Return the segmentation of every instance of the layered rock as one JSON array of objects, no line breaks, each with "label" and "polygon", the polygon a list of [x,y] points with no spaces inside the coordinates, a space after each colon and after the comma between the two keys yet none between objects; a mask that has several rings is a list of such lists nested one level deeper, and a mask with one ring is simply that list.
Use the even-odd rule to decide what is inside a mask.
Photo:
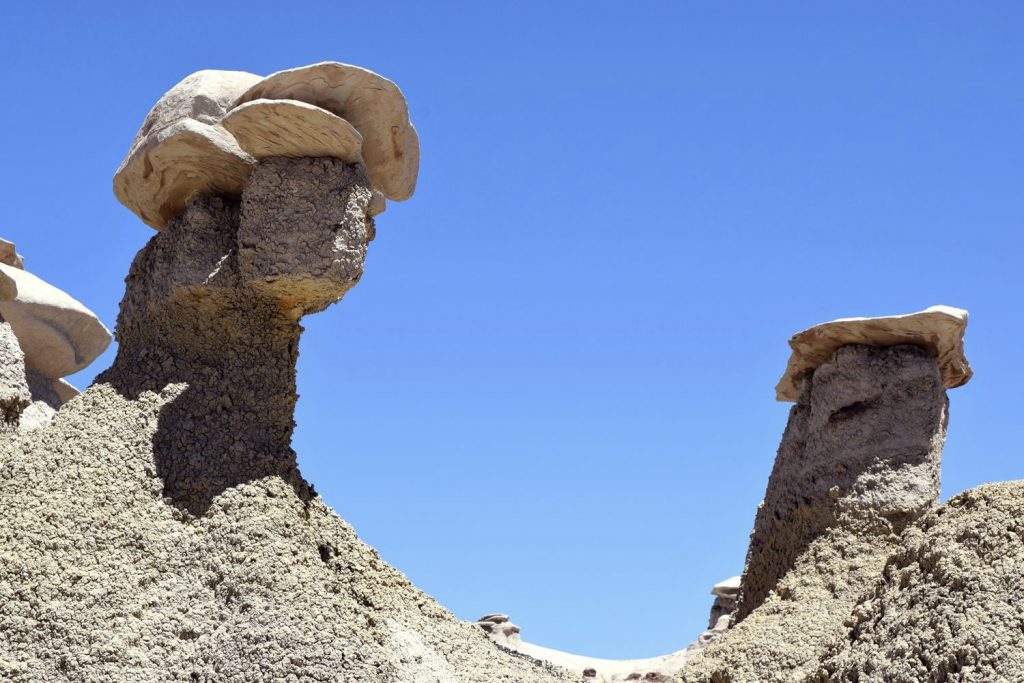
[{"label": "layered rock", "polygon": [[809,679],[817,683],[892,683],[908,681],[943,681],[965,683],[1024,680],[1024,601],[1019,600],[1024,584],[1024,481],[984,485],[960,494],[925,516],[907,532],[884,567],[879,582],[858,601],[846,622],[843,636]]},{"label": "layered rock", "polygon": [[908,344],[922,347],[936,357],[945,388],[954,388],[965,384],[973,374],[964,353],[963,338],[968,319],[967,310],[945,306],[934,306],[922,311],[905,315],[866,318],[862,317],[840,319],[820,324],[797,333],[788,341],[792,351],[785,372],[776,387],[777,399],[781,401],[798,401],[802,380],[840,347],[855,344],[880,347]]}]

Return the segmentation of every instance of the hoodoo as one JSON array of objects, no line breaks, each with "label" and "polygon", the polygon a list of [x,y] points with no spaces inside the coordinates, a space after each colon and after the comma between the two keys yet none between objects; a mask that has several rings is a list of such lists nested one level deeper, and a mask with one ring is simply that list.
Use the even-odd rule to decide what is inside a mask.
[{"label": "hoodoo", "polygon": [[158,231],[131,264],[116,330],[119,347],[113,366],[31,438],[0,444],[0,680],[11,681],[465,681],[545,683],[566,678],[550,666],[502,653],[474,626],[461,622],[381,560],[315,493],[298,472],[291,443],[300,319],[336,303],[359,280],[383,196],[401,200],[412,194],[419,152],[401,91],[381,76],[345,64],[321,64],[266,79],[236,72],[201,72],[185,79],[153,107],[114,180],[118,198]]},{"label": "hoodoo", "polygon": [[85,368],[108,347],[112,336],[95,315],[79,302],[62,291],[24,270],[24,260],[11,242],[0,240],[0,400],[3,416],[0,432],[31,431],[46,424],[63,404],[79,392],[62,378]]},{"label": "hoodoo", "polygon": [[854,318],[825,323],[796,334],[789,342],[794,352],[777,390],[780,400],[795,400],[762,503],[757,511],[732,630],[680,672],[680,682],[803,681],[844,635],[844,625],[859,598],[872,588],[906,530],[938,504],[941,454],[949,416],[945,388],[963,385],[972,375],[962,349],[968,312],[947,307],[935,307],[917,314],[880,318]]}]

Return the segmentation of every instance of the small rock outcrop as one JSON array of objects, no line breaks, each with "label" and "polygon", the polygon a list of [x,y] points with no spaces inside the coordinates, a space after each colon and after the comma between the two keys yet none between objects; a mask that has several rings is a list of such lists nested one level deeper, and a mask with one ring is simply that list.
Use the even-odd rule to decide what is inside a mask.
[{"label": "small rock outcrop", "polygon": [[46,424],[63,403],[79,393],[63,377],[83,369],[108,347],[112,337],[95,315],[79,302],[65,293],[24,270],[24,261],[11,242],[0,239],[0,369],[0,401],[4,417],[0,431],[30,431]]}]

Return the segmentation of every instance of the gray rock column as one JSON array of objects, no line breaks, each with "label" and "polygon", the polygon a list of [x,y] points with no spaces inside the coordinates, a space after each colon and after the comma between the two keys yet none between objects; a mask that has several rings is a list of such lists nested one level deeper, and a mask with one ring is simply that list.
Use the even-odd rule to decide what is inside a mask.
[{"label": "gray rock column", "polygon": [[165,499],[197,516],[204,513],[215,495],[238,484],[275,474],[306,488],[296,471],[295,454],[290,447],[296,397],[295,372],[302,315],[320,310],[339,299],[359,280],[374,224],[368,213],[372,194],[364,168],[329,158],[270,158],[258,163],[249,177],[241,199],[200,197],[149,241],[132,264],[116,330],[120,348],[113,367],[100,377],[133,398],[146,390],[161,392],[175,385],[186,388],[162,412],[153,447],[157,470],[163,482]]},{"label": "gray rock column", "polygon": [[808,545],[826,530],[839,524],[858,528],[856,533],[892,537],[938,501],[941,451],[946,431],[948,404],[936,355],[917,346],[903,345],[882,348],[860,345],[842,346],[803,380],[801,395],[791,412],[764,498],[757,512],[746,563],[736,618],[739,622],[760,606]]}]

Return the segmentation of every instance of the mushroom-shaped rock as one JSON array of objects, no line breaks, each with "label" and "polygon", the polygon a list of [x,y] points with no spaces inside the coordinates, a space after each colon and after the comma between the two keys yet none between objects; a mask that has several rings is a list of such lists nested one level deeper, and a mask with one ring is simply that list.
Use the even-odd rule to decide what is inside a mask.
[{"label": "mushroom-shaped rock", "polygon": [[268,157],[333,157],[352,165],[360,161],[366,168],[374,194],[367,211],[372,216],[384,211],[384,197],[402,201],[413,195],[419,162],[418,138],[409,118],[405,99],[395,84],[367,69],[331,62],[279,72],[264,79],[246,72],[206,70],[192,74],[166,93],[149,113],[113,180],[117,198],[151,227],[160,230],[194,200],[203,196],[239,197],[256,161]]},{"label": "mushroom-shaped rock", "polygon": [[[18,291],[17,282],[13,276],[8,275],[6,271],[0,269],[0,301],[9,301],[16,298]],[[13,268],[11,265],[6,267]]]},{"label": "mushroom-shaped rock", "polygon": [[362,136],[362,156],[374,188],[392,200],[407,200],[415,190],[419,161],[419,146],[417,134],[410,120],[406,101],[397,85],[377,74],[359,67],[335,62],[322,63],[278,72],[255,84],[238,98],[237,105],[260,99],[288,99],[302,101],[322,108],[348,121]]},{"label": "mushroom-shaped rock", "polygon": [[190,75],[167,92],[150,111],[138,133],[128,154],[114,176],[114,190],[118,199],[150,226],[159,230],[198,196],[221,194],[239,195],[254,159],[240,148],[232,135],[220,125],[220,121],[238,95],[261,78],[246,72],[206,70]]},{"label": "mushroom-shaped rock", "polygon": [[28,272],[0,263],[0,279],[13,282],[16,290],[14,296],[0,301],[0,314],[10,325],[24,353],[26,366],[36,370],[48,378],[56,379],[83,369],[108,347],[111,339],[110,333],[90,310],[70,296]]},{"label": "mushroom-shaped rock", "polygon": [[240,148],[257,160],[271,156],[302,157],[334,157],[349,163],[356,163],[361,157],[362,136],[348,121],[322,108],[301,101],[260,99],[240,105],[229,112],[223,120],[223,125],[235,138]]},{"label": "mushroom-shaped rock", "polygon": [[946,306],[933,306],[924,311],[905,315],[869,318],[846,318],[820,324],[796,334],[788,341],[792,351],[785,372],[776,387],[777,401],[798,401],[803,379],[826,360],[834,351],[843,346],[854,344],[877,347],[904,345],[914,345],[924,348],[937,357],[944,388],[953,388],[965,384],[973,374],[964,353],[963,338],[968,320],[968,311]]}]

